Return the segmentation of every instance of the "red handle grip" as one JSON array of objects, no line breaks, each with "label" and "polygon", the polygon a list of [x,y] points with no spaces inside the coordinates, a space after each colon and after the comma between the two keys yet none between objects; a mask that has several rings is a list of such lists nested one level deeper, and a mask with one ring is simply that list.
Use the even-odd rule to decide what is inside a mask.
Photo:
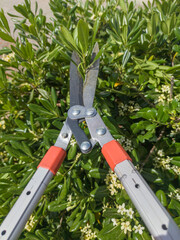
[{"label": "red handle grip", "polygon": [[47,152],[43,158],[38,166],[38,168],[40,167],[48,169],[55,175],[57,172],[59,168],[64,160],[66,156],[66,151],[60,147],[52,146]]},{"label": "red handle grip", "polygon": [[126,152],[122,146],[117,141],[113,140],[109,142],[105,144],[104,144],[101,151],[105,158],[107,162],[113,171],[114,171],[115,166],[119,163],[125,160],[132,160],[128,154]]}]

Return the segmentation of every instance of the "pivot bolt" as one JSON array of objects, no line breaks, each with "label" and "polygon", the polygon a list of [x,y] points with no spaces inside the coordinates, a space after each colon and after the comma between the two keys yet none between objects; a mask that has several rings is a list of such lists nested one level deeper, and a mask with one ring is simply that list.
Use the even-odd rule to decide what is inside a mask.
[{"label": "pivot bolt", "polygon": [[86,115],[89,117],[94,116],[96,112],[94,108],[89,108],[88,110],[87,108]]},{"label": "pivot bolt", "polygon": [[72,115],[75,116],[79,115],[80,114],[80,110],[78,109],[73,109],[72,111]]},{"label": "pivot bolt", "polygon": [[96,130],[97,135],[101,136],[105,134],[106,133],[106,129],[102,127],[101,127],[97,129]]},{"label": "pivot bolt", "polygon": [[85,152],[89,150],[91,147],[91,146],[90,142],[86,141],[84,141],[83,143],[82,141],[81,147],[80,145],[81,150],[85,151]]},{"label": "pivot bolt", "polygon": [[62,133],[62,138],[64,138],[64,139],[68,137],[68,133],[64,132],[66,133]]}]

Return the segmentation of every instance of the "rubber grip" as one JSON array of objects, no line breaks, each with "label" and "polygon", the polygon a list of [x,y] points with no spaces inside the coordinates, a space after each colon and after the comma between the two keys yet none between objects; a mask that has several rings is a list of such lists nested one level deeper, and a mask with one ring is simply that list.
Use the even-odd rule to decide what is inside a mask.
[{"label": "rubber grip", "polygon": [[104,144],[101,150],[101,151],[107,162],[113,171],[114,171],[115,166],[119,163],[125,160],[132,160],[129,155],[128,155],[124,149],[120,144],[120,143],[115,140],[113,140],[109,142],[105,144]]},{"label": "rubber grip", "polygon": [[57,172],[59,168],[64,160],[66,156],[66,151],[60,147],[52,146],[47,152],[43,158],[38,166],[38,168],[41,167],[47,169],[48,169],[55,175]]}]

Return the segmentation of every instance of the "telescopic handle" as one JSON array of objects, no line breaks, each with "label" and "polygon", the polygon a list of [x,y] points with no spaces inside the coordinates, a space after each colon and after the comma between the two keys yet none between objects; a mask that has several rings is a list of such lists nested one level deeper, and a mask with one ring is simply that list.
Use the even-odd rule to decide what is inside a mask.
[{"label": "telescopic handle", "polygon": [[142,218],[149,231],[156,240],[178,240],[180,235],[180,230],[172,218],[166,210],[161,204],[157,197],[150,188],[146,182],[134,166],[130,160],[128,155],[119,143],[114,140],[103,146],[102,151],[103,155],[107,160],[113,171],[114,170],[125,189],[132,201]]},{"label": "telescopic handle", "polygon": [[0,240],[17,240],[20,235],[26,223],[36,206],[38,202],[45,190],[47,186],[52,178],[56,173],[63,161],[66,155],[66,153],[64,149],[58,147],[52,146],[48,151],[40,163],[37,170],[30,181],[25,188],[18,199],[13,207],[5,219],[0,227]]}]

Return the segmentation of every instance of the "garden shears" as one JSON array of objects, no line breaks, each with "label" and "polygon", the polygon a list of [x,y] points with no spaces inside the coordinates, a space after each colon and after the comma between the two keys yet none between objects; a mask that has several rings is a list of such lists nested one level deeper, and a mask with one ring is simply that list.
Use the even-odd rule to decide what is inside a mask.
[{"label": "garden shears", "polygon": [[[66,150],[73,134],[82,153],[89,153],[97,142],[100,144],[102,153],[110,167],[117,175],[136,208],[149,231],[156,240],[178,240],[180,237],[180,232],[178,227],[170,215],[162,205],[143,178],[134,166],[130,157],[119,143],[114,139],[93,105],[94,98],[99,69],[99,59],[96,59],[99,49],[97,42],[92,52],[91,63],[88,69],[87,68],[84,85],[81,75],[78,70],[78,66],[80,63],[80,59],[77,53],[73,52],[70,65],[70,107],[68,112],[68,116],[56,141],[54,146],[49,149],[38,166],[37,170],[30,181],[27,185],[11,210],[0,227],[0,240],[13,240],[18,239],[26,223],[36,206],[38,202],[52,178],[57,172],[66,156]],[[78,124],[85,120],[91,136],[90,140]]]}]

